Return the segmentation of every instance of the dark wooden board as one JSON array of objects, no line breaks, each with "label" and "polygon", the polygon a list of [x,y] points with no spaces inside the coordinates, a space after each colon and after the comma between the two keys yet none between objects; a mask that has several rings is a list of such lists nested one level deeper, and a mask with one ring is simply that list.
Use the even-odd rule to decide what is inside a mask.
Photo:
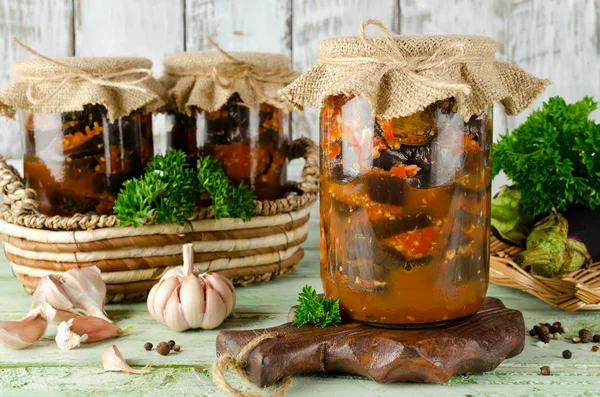
[{"label": "dark wooden board", "polygon": [[227,353],[235,355],[251,340],[266,332],[276,334],[277,338],[265,340],[252,350],[248,356],[246,369],[253,382],[260,387],[269,387],[287,376],[306,373],[346,373],[366,376],[380,383],[403,381],[446,382],[456,375],[472,372],[485,372],[495,369],[504,359],[518,355],[524,349],[525,329],[522,315],[518,310],[507,309],[499,299],[488,297],[479,312],[473,316],[433,328],[417,329],[396,329],[373,327],[357,322],[347,321],[337,327],[330,326],[323,328],[308,326],[299,328],[289,323],[270,328],[239,331],[222,330],[217,336],[217,354]]}]

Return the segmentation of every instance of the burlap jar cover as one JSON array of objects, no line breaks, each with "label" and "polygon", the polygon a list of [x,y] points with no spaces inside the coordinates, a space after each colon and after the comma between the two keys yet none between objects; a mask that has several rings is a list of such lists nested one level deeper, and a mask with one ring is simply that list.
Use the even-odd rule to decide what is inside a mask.
[{"label": "burlap jar cover", "polygon": [[166,92],[160,83],[152,77],[150,60],[143,58],[105,57],[69,57],[53,59],[45,56],[24,45],[15,39],[17,43],[37,58],[16,62],[11,66],[16,81],[0,90],[0,114],[9,118],[13,118],[17,109],[32,113],[45,113],[78,111],[88,104],[100,104],[106,108],[108,117],[111,122],[138,110],[152,112],[166,105]]},{"label": "burlap jar cover", "polygon": [[221,108],[234,93],[238,94],[245,105],[252,107],[257,107],[262,103],[266,103],[288,112],[292,109],[290,104],[282,100],[279,91],[297,77],[299,73],[290,70],[289,66],[290,62],[289,58],[281,54],[252,52],[225,52],[212,39],[206,38],[218,51],[207,51],[175,54],[164,57],[164,75],[161,80],[172,98],[178,111],[190,115],[191,109],[195,107],[208,111],[215,111]]},{"label": "burlap jar cover", "polygon": [[[431,36],[393,36],[379,21],[367,20],[361,26],[360,36],[331,38],[320,42],[318,48],[319,62],[282,91],[283,96],[298,108],[306,106],[320,108],[329,96],[341,94],[360,97],[368,102],[374,115],[389,118],[408,116],[437,101],[452,97],[456,98],[459,112],[465,119],[480,113],[496,101],[502,103],[508,116],[519,113],[544,91],[550,81],[536,78],[516,66],[495,60],[496,42],[489,37],[449,35]],[[364,29],[369,25],[376,25],[384,32],[384,36],[367,36]]]}]

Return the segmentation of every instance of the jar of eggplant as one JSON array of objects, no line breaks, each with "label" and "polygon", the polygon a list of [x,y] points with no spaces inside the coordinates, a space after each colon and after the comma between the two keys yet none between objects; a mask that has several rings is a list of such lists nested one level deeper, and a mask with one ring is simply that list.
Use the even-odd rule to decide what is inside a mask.
[{"label": "jar of eggplant", "polygon": [[396,36],[385,31],[385,37],[356,37],[333,38],[319,43],[319,65],[306,72],[284,90],[284,95],[296,105],[320,107],[321,187],[321,276],[326,295],[338,299],[345,315],[355,320],[388,326],[435,325],[476,313],[482,305],[488,288],[491,180],[492,107],[496,92],[503,92],[502,102],[510,115],[522,110],[542,92],[546,83],[513,66],[494,61],[495,43],[491,38],[466,36]]},{"label": "jar of eggplant", "polygon": [[290,139],[288,116],[290,105],[280,101],[277,91],[294,78],[295,74],[289,70],[289,59],[283,55],[258,53],[231,53],[226,56],[221,52],[178,53],[164,59],[165,73],[163,80],[175,105],[167,116],[169,135],[167,145],[168,149],[185,151],[190,166],[197,168],[199,157],[210,156],[222,165],[226,174],[234,184],[245,183],[254,191],[258,200],[276,200],[285,194],[287,157]]},{"label": "jar of eggplant", "polygon": [[124,182],[143,174],[144,168],[153,156],[152,111],[166,103],[165,91],[159,83],[150,76],[151,61],[140,58],[63,58],[57,59],[36,59],[18,62],[12,66],[16,81],[0,92],[0,103],[8,116],[18,112],[18,120],[24,143],[24,180],[27,187],[36,190],[39,212],[45,215],[71,216],[75,214],[113,214],[113,205]]}]

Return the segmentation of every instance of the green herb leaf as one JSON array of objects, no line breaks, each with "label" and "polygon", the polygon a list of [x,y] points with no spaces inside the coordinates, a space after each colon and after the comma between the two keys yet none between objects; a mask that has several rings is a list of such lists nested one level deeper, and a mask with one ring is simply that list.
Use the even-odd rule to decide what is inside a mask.
[{"label": "green herb leaf", "polygon": [[600,204],[600,155],[600,125],[589,119],[589,114],[597,108],[597,104],[591,97],[585,97],[580,101],[569,105],[561,97],[553,97],[543,104],[542,108],[533,112],[526,121],[511,133],[505,135],[493,145],[492,160],[492,172],[495,177],[502,170],[515,184],[522,194],[520,202],[526,214],[536,215],[548,212],[554,207],[560,211],[565,210],[568,205],[582,205],[593,209]]},{"label": "green herb leaf", "polygon": [[250,219],[255,209],[253,192],[246,186],[242,184],[237,189],[232,187],[229,180],[219,163],[208,157],[200,158],[198,174],[188,166],[184,152],[177,150],[168,152],[164,155],[156,155],[148,165],[145,174],[141,177],[125,182],[115,203],[114,212],[121,225],[139,227],[154,220],[159,224],[183,224],[185,220],[189,218],[197,207],[196,201],[202,193],[206,192],[210,195],[216,220],[225,217],[239,217],[246,221]]},{"label": "green herb leaf", "polygon": [[329,324],[336,326],[341,322],[339,303],[338,299],[327,299],[318,296],[314,288],[306,285],[303,289],[298,298],[299,305],[295,312],[295,319],[291,322],[299,328],[304,325],[310,323],[323,328]]}]

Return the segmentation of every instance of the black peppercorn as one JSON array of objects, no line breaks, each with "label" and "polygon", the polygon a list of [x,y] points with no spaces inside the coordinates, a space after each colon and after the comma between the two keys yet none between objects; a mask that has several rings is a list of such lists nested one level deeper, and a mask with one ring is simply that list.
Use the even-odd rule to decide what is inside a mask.
[{"label": "black peppercorn", "polygon": [[533,328],[533,332],[534,331],[537,336],[539,332],[539,328],[541,328],[537,325],[536,324]]},{"label": "black peppercorn", "polygon": [[552,326],[549,328],[549,332],[552,334],[556,333],[557,331],[558,333],[558,328],[554,326]]},{"label": "black peppercorn", "polygon": [[173,349],[173,348],[176,344],[177,343],[173,340],[170,340],[167,342],[171,349]]},{"label": "black peppercorn", "polygon": [[565,359],[570,359],[572,356],[572,352],[569,350],[564,350],[562,353],[562,357]]},{"label": "black peppercorn", "polygon": [[171,350],[171,349],[170,345],[166,342],[161,342],[157,345],[156,350],[159,354],[160,354],[165,356],[169,354]]},{"label": "black peppercorn", "polygon": [[593,342],[596,343],[600,343],[600,334],[594,334],[593,337]]},{"label": "black peppercorn", "polygon": [[540,368],[541,372],[542,375],[546,376],[550,375],[551,371],[549,366],[544,366]]},{"label": "black peppercorn", "polygon": [[551,338],[550,335],[551,334],[545,333],[544,334],[540,334],[539,338],[542,342],[547,343],[549,343]]},{"label": "black peppercorn", "polygon": [[537,333],[536,332],[534,329],[530,329],[532,330],[529,330],[529,335],[533,337],[536,336]]},{"label": "black peppercorn", "polygon": [[153,344],[149,342],[146,342],[144,345],[144,349],[148,351],[152,350],[153,346]]},{"label": "black peppercorn", "polygon": [[557,327],[557,332],[561,334],[565,333],[564,328],[562,326],[558,326],[560,327]]},{"label": "black peppercorn", "polygon": [[173,349],[175,352],[179,352],[180,351],[180,347],[179,345],[175,345],[174,344]]},{"label": "black peppercorn", "polygon": [[579,337],[582,343],[587,343],[592,342],[593,338],[593,335],[589,330],[585,329],[581,329],[579,332]]},{"label": "black peppercorn", "polygon": [[538,336],[540,336],[540,339],[542,334],[549,334],[550,332],[549,327],[543,326],[541,326],[538,330]]}]

